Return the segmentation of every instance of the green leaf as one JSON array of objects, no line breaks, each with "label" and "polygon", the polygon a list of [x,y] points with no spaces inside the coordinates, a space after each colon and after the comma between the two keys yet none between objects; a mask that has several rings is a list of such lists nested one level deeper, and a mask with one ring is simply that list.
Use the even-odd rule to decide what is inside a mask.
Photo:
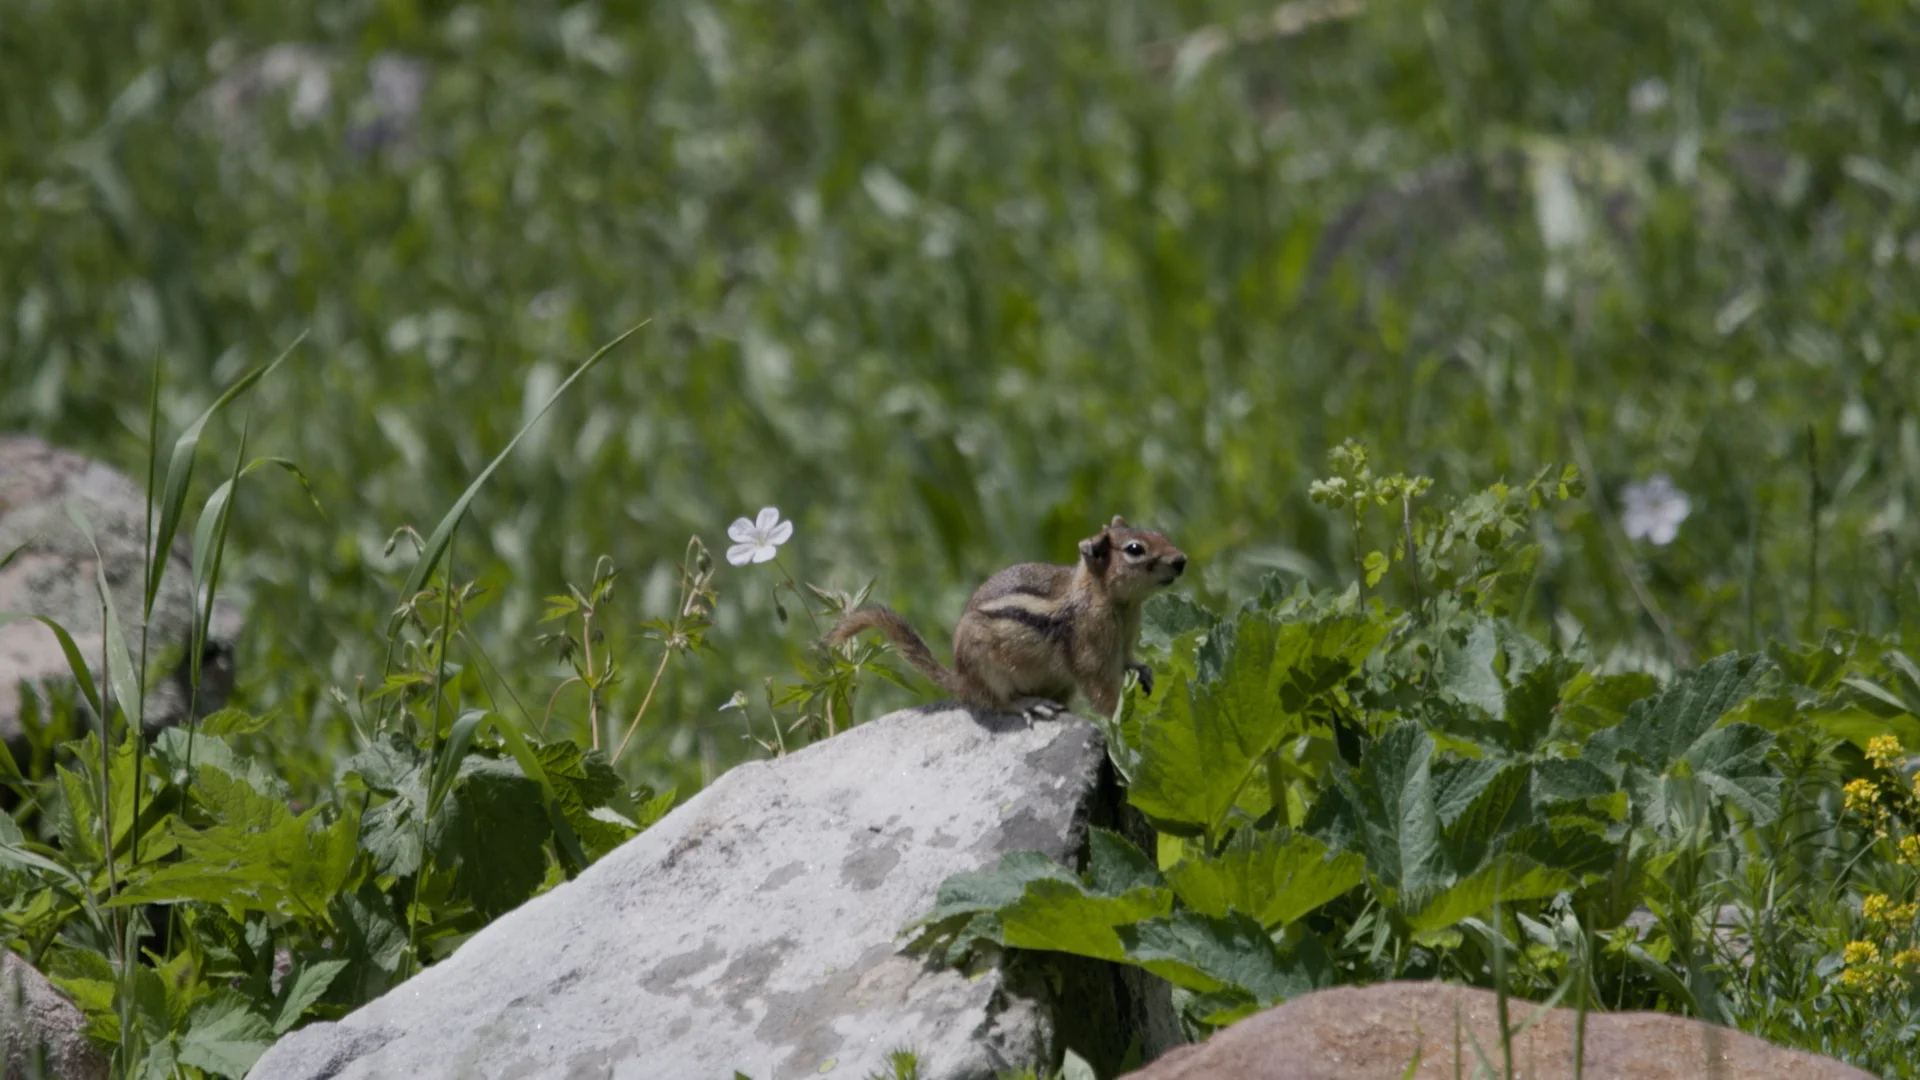
[{"label": "green leaf", "polygon": [[1278,830],[1260,832],[1247,844],[1238,840],[1219,858],[1185,858],[1168,871],[1167,879],[1182,902],[1204,915],[1223,919],[1233,910],[1252,917],[1268,930],[1278,930],[1362,883],[1366,861],[1357,851],[1331,855],[1325,845],[1309,835]]},{"label": "green leaf", "polygon": [[1684,757],[1690,747],[1723,716],[1753,693],[1766,669],[1766,660],[1756,655],[1726,654],[1678,677],[1672,685],[1652,697],[1633,703],[1620,726],[1598,732],[1589,741],[1585,756],[1601,765],[1634,759],[1660,772]]},{"label": "green leaf", "polygon": [[350,965],[344,959],[329,959],[298,963],[289,971],[274,1005],[274,1016],[270,1026],[274,1035],[283,1034],[296,1026],[307,1008],[319,1001],[337,976]]},{"label": "green leaf", "polygon": [[250,1010],[245,998],[232,990],[219,990],[192,1010],[190,1024],[179,1045],[178,1059],[181,1063],[230,1077],[243,1077],[274,1040],[275,1031],[266,1020]]},{"label": "green leaf", "polygon": [[202,731],[195,733],[179,728],[169,728],[156,733],[152,743],[152,755],[167,771],[167,779],[177,784],[185,778],[190,760],[195,773],[202,766],[217,769],[231,777],[245,781],[256,792],[284,801],[290,794],[288,786],[264,761],[240,758],[225,740]]},{"label": "green leaf", "polygon": [[943,880],[937,891],[934,909],[915,925],[925,925],[942,922],[958,916],[979,913],[993,913],[1018,901],[1032,882],[1047,880],[1076,883],[1071,871],[1043,853],[1031,851],[1016,851],[1003,854],[994,868],[989,870],[957,873]]},{"label": "green leaf", "polygon": [[[1127,962],[1138,965],[1185,989],[1206,994],[1233,987],[1248,994],[1262,1007],[1271,1006],[1331,982],[1331,967],[1283,956],[1257,922],[1237,911],[1220,918],[1182,910],[1125,927],[1119,933]],[[1302,951],[1305,956],[1325,955],[1311,946]]]},{"label": "green leaf", "polygon": [[1115,928],[1169,913],[1172,905],[1172,892],[1164,887],[1136,889],[1116,897],[1088,895],[1078,882],[1043,879],[1028,884],[1021,898],[999,912],[1003,943],[1015,947],[1058,951],[1110,961],[1122,961],[1125,952]]},{"label": "green leaf", "polygon": [[[504,463],[527,433],[569,388],[614,349],[652,321],[646,320],[626,330],[602,346],[572,372],[532,414],[512,438],[468,486],[434,528],[401,589],[400,596],[403,602],[419,593],[445,553],[453,532],[465,515],[470,504],[495,471]],[[403,615],[397,612],[389,618],[387,633],[390,639],[398,632]],[[584,863],[584,855],[579,854],[576,842],[574,854]]]},{"label": "green leaf", "polygon": [[1358,843],[1365,854],[1368,869],[1387,890],[1415,892],[1437,888],[1446,883],[1448,870],[1431,774],[1434,746],[1432,738],[1415,723],[1403,721],[1391,727],[1368,748],[1359,768],[1339,786],[1356,813],[1359,826]]},{"label": "green leaf", "polygon": [[1464,643],[1455,643],[1450,638],[1440,651],[1440,662],[1435,669],[1436,682],[1442,693],[1455,700],[1479,709],[1497,719],[1504,719],[1506,690],[1494,666],[1499,650],[1498,636],[1492,619],[1482,619],[1473,624]]},{"label": "green leaf", "polygon": [[28,620],[37,621],[53,633],[69,665],[69,669],[86,700],[96,716],[103,715],[103,705],[91,672],[72,637],[64,627],[51,618],[35,614],[0,612],[0,628],[14,621]]},{"label": "green leaf", "polygon": [[1535,802],[1570,801],[1604,797],[1617,790],[1616,784],[1603,769],[1583,758],[1539,758],[1532,762],[1532,797]]},{"label": "green leaf", "polygon": [[1489,911],[1497,899],[1504,903],[1550,897],[1573,888],[1577,883],[1572,875],[1563,870],[1540,866],[1521,854],[1507,854],[1496,857],[1474,873],[1449,886],[1424,897],[1407,896],[1403,910],[1410,928],[1416,933],[1425,933],[1450,927],[1463,919]]},{"label": "green leaf", "polygon": [[158,524],[153,537],[153,563],[149,569],[145,592],[144,612],[150,618],[161,583],[163,570],[177,531],[191,479],[198,444],[205,426],[212,417],[262,378],[276,369],[307,336],[304,329],[274,360],[243,375],[218,398],[175,440],[169,460]]},{"label": "green leaf", "polygon": [[1692,772],[1716,794],[1737,805],[1759,825],[1767,824],[1779,817],[1781,777],[1766,763],[1766,757],[1775,740],[1773,735],[1753,725],[1734,723],[1709,731],[1688,749],[1685,760]]},{"label": "green leaf", "polygon": [[1256,765],[1284,739],[1326,726],[1315,710],[1325,708],[1324,694],[1344,684],[1387,633],[1386,621],[1354,614],[1325,616],[1313,621],[1287,622],[1257,611],[1245,611],[1232,622],[1220,624],[1197,654],[1199,675],[1185,687],[1170,684],[1139,712],[1141,757],[1128,792],[1130,801],[1169,831],[1215,831],[1223,823]]},{"label": "green leaf", "polygon": [[1153,860],[1118,833],[1096,827],[1089,830],[1089,861],[1087,879],[1091,891],[1102,896],[1120,896],[1135,889],[1164,887],[1166,883],[1162,878]]},{"label": "green leaf", "polygon": [[1155,595],[1146,602],[1142,609],[1140,644],[1144,650],[1169,650],[1174,640],[1192,632],[1207,633],[1220,623],[1219,617],[1209,610],[1181,594],[1164,592]]},{"label": "green leaf", "polygon": [[443,811],[433,822],[437,865],[456,867],[456,883],[483,916],[492,918],[522,903],[540,886],[546,871],[545,842],[551,834],[538,785],[526,778],[512,760],[470,757]]}]

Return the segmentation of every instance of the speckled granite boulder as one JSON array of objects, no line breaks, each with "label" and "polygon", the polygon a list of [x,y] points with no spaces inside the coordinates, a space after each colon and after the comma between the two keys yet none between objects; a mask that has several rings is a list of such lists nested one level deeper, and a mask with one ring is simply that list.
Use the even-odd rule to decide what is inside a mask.
[{"label": "speckled granite boulder", "polygon": [[84,1038],[85,1019],[81,1011],[37,971],[11,952],[0,951],[0,1075],[9,1080],[19,1077],[43,1076],[68,1080],[102,1080],[108,1075],[107,1059]]},{"label": "speckled granite boulder", "polygon": [[[145,499],[141,489],[118,471],[28,436],[0,436],[0,559],[14,552],[12,560],[0,569],[0,611],[47,615],[69,631],[98,681],[102,631],[93,548],[68,516],[66,504],[73,503],[89,521],[100,547],[117,614],[130,647],[137,649],[141,624]],[[188,706],[188,670],[183,659],[192,612],[188,519],[172,549],[168,570],[155,606],[149,640],[150,656],[174,658],[178,666],[150,690],[145,715],[150,730],[184,721]],[[0,626],[0,738],[18,755],[22,738],[20,685],[72,681],[68,664],[52,633],[36,622],[22,621]],[[239,612],[224,602],[216,604],[203,664],[199,710],[203,715],[221,706],[231,686],[233,643],[240,630]]]},{"label": "speckled granite boulder", "polygon": [[[938,885],[950,874],[989,867],[1005,851],[1035,848],[1067,861],[1082,851],[1091,807],[1102,790],[1103,745],[1094,729],[1079,718],[1038,724],[950,709],[897,712],[780,759],[737,767],[644,833],[566,884],[493,922],[444,961],[340,1021],[295,1031],[270,1050],[249,1075],[256,1080],[393,1077],[528,1078],[545,1077],[730,1078],[736,1069],[754,1080],[825,1076],[858,1079],[883,1068],[889,1050],[912,1048],[927,1080],[988,1080],[998,1069],[1057,1061],[1061,1026],[1081,1023],[1078,1017],[1055,1018],[1045,981],[993,966],[973,976],[900,951],[898,933],[930,908]],[[1116,977],[1107,972],[1103,988],[1070,987],[1075,1006],[1112,995]]]}]

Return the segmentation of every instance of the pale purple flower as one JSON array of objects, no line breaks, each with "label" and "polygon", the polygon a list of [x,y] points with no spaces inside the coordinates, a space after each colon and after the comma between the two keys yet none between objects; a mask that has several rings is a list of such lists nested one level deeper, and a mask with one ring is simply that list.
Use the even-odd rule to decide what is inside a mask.
[{"label": "pale purple flower", "polygon": [[738,566],[769,561],[776,557],[778,546],[785,543],[792,536],[793,528],[791,521],[782,521],[777,508],[769,506],[760,510],[756,520],[751,521],[743,517],[736,520],[728,530],[728,537],[735,542],[725,554],[729,563]]},{"label": "pale purple flower", "polygon": [[1621,492],[1623,506],[1622,525],[1629,539],[1645,539],[1657,546],[1665,546],[1675,540],[1680,525],[1691,513],[1691,502],[1686,493],[1675,486],[1665,473],[1656,473],[1645,481],[1626,485]]}]

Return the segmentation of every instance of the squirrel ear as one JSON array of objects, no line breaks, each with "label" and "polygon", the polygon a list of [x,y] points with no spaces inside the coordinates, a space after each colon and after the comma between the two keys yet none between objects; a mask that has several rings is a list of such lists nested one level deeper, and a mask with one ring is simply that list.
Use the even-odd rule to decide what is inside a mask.
[{"label": "squirrel ear", "polygon": [[1091,563],[1097,563],[1106,559],[1111,549],[1111,543],[1108,533],[1103,530],[1099,535],[1080,541],[1079,548],[1080,553],[1085,560]]},{"label": "squirrel ear", "polygon": [[1126,522],[1123,517],[1119,515],[1115,515],[1110,523],[1109,528],[1124,528],[1128,527]]}]

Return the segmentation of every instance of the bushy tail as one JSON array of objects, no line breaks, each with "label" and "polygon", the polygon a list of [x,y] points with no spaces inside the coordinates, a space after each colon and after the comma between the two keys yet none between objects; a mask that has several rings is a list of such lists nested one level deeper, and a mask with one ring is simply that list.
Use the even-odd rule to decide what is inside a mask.
[{"label": "bushy tail", "polygon": [[952,670],[943,665],[934,657],[926,643],[899,614],[883,606],[875,606],[851,613],[827,636],[828,644],[837,645],[868,628],[879,629],[902,656],[924,676],[947,693],[958,696],[961,692],[960,681]]}]

